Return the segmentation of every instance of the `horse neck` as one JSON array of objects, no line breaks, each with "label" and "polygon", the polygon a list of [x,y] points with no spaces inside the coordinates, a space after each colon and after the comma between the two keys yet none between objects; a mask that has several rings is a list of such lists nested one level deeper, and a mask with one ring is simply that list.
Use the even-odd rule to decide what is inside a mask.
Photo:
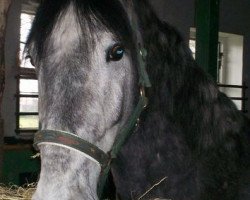
[{"label": "horse neck", "polygon": [[100,172],[100,167],[96,163],[85,157],[81,153],[63,148],[55,146],[51,146],[43,145],[41,148],[41,169],[40,178],[36,192],[34,196],[33,195],[33,200],[43,199],[54,200],[66,200],[71,199],[78,200],[82,199],[91,200],[97,200],[98,198],[96,194],[97,183]]}]

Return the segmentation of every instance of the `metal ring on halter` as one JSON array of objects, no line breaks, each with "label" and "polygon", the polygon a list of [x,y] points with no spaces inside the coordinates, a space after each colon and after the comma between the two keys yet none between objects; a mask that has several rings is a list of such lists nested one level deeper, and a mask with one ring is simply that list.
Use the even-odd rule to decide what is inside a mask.
[{"label": "metal ring on halter", "polygon": [[140,86],[140,97],[144,100],[144,104],[143,108],[146,108],[148,104],[148,100],[145,94],[145,87],[144,86]]}]

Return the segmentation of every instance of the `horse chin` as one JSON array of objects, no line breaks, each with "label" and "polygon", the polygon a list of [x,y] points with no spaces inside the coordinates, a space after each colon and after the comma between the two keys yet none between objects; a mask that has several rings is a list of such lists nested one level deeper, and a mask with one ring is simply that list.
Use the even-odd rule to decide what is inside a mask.
[{"label": "horse chin", "polygon": [[80,152],[72,150],[57,146],[47,145],[42,145],[40,150],[41,154],[41,170],[40,177],[36,191],[31,200],[42,200],[46,199],[51,200],[70,200],[68,199],[80,200],[84,199],[89,200],[97,200],[98,198],[96,194],[98,180],[101,169],[100,165],[92,160],[84,156]]}]

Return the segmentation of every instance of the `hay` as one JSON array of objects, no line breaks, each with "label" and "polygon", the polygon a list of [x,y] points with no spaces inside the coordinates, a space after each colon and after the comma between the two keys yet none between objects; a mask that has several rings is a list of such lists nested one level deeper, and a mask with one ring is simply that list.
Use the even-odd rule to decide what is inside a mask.
[{"label": "hay", "polygon": [[33,194],[34,193],[36,188],[36,184],[34,182],[33,184],[29,184],[25,185],[22,187],[14,185],[7,186],[5,185],[1,185],[0,183],[0,200],[31,200],[31,198]]},{"label": "hay", "polygon": [[[33,183],[31,184],[27,184],[22,187],[14,185],[11,185],[7,186],[3,184],[0,184],[0,200],[31,200],[32,196],[34,193],[36,189],[37,183]],[[162,182],[168,178],[166,177],[165,177],[157,183],[152,186],[149,190],[138,199],[136,200],[139,200],[143,198],[147,193]],[[170,199],[155,198],[153,199],[148,199],[151,200],[172,200]]]}]

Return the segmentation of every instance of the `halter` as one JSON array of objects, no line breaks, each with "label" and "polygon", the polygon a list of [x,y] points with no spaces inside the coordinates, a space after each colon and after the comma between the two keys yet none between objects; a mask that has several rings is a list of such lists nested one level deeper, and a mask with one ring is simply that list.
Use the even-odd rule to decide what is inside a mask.
[{"label": "halter", "polygon": [[[86,141],[74,134],[68,132],[56,130],[41,130],[36,133],[34,139],[34,147],[38,149],[38,145],[47,144],[56,145],[83,153],[86,157],[97,163],[101,166],[101,172],[97,188],[97,193],[100,199],[102,197],[109,173],[111,168],[111,164],[112,160],[116,158],[122,147],[126,141],[133,132],[133,130],[142,112],[147,105],[148,101],[147,97],[145,95],[145,87],[151,87],[151,84],[148,75],[146,71],[146,60],[147,52],[145,48],[144,48],[142,36],[139,30],[138,19],[133,9],[131,15],[130,22],[136,43],[136,52],[138,68],[139,79],[140,93],[139,101],[128,120],[125,126],[116,137],[113,145],[110,151],[107,154],[96,146]],[[122,0],[119,0],[123,4]]]}]

